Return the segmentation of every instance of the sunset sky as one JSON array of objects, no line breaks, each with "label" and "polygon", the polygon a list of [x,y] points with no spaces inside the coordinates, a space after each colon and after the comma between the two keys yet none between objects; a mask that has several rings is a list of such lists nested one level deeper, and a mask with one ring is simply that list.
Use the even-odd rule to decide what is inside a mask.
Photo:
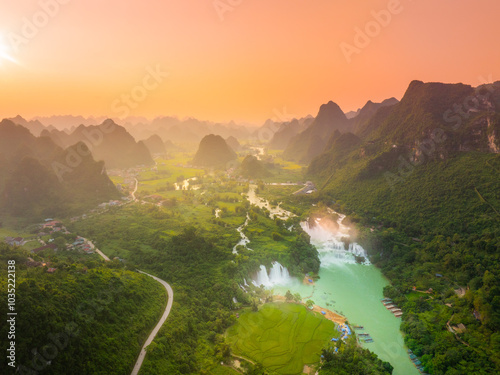
[{"label": "sunset sky", "polygon": [[[302,116],[316,114],[321,103],[333,100],[345,111],[356,109],[368,100],[379,101],[392,96],[401,97],[411,80],[461,82],[478,86],[481,77],[500,80],[500,51],[498,47],[500,3],[496,0],[463,1],[451,0],[375,0],[369,1],[335,0],[152,0],[144,1],[122,0],[11,0],[0,2],[0,117],[11,117],[19,114],[28,119],[37,116],[69,114],[120,117],[127,115],[153,117],[164,115],[190,116],[205,120],[222,121],[232,120],[259,123],[287,110],[288,115]],[[372,35],[366,45],[350,55],[350,63],[342,51],[341,42],[355,47],[356,28],[367,29]],[[392,11],[390,20],[385,19],[377,26],[373,12]],[[158,69],[163,73],[155,79],[149,71]],[[135,94],[126,105],[122,95]]]}]

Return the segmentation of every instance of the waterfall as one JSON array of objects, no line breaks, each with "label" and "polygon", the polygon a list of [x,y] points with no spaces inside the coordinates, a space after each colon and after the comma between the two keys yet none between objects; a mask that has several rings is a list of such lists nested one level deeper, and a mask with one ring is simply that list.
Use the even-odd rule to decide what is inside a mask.
[{"label": "waterfall", "polygon": [[370,264],[365,249],[357,243],[353,242],[349,243],[348,249],[342,239],[350,238],[349,228],[342,224],[345,215],[340,215],[337,221],[338,229],[333,229],[332,222],[328,223],[328,220],[317,219],[310,225],[308,221],[300,223],[303,230],[309,234],[311,238],[311,243],[317,247],[322,266],[327,266],[333,264],[352,263],[356,263],[356,257],[363,257],[363,264]]},{"label": "waterfall", "polygon": [[252,283],[256,286],[264,285],[267,289],[278,285],[282,286],[288,284],[292,281],[288,269],[277,262],[273,262],[269,272],[264,265],[261,265],[259,270],[256,275]]}]

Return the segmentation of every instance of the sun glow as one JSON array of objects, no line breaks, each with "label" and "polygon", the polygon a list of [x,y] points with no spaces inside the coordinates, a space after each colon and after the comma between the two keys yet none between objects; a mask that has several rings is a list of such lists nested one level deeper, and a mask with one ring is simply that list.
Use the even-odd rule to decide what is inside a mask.
[{"label": "sun glow", "polygon": [[9,54],[10,50],[10,48],[5,41],[4,35],[0,34],[0,66],[2,66],[4,61],[8,61],[17,64],[17,61]]}]

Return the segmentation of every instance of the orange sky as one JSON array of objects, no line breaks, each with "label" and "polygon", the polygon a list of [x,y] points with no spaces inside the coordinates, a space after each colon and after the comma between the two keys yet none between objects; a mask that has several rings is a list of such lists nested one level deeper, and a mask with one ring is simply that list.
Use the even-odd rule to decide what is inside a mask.
[{"label": "orange sky", "polygon": [[[374,0],[370,1],[336,0],[61,0],[26,0],[22,1],[1,1],[0,9],[0,117],[66,114],[119,117],[124,115],[154,117],[160,115],[192,116],[202,119],[220,121],[236,120],[260,123],[286,108],[288,113],[299,116],[316,113],[322,103],[333,100],[345,111],[356,109],[369,99],[379,101],[391,96],[401,97],[411,80],[461,82],[478,85],[480,76],[500,80],[500,50],[498,46],[500,3],[496,0],[461,1],[453,0]],[[372,35],[367,46],[352,54],[349,63],[340,48],[343,42],[354,46],[355,28],[365,29],[368,24]],[[377,29],[372,11],[393,10],[390,21]],[[157,82],[147,77],[148,70],[157,68],[170,74]],[[35,35],[30,35],[25,23],[26,19],[35,22]],[[214,7],[232,3],[225,13],[218,13]],[[133,91],[136,99],[126,102],[122,96]],[[41,4],[49,4],[50,16],[43,9]],[[148,89],[141,88],[144,78]]]}]

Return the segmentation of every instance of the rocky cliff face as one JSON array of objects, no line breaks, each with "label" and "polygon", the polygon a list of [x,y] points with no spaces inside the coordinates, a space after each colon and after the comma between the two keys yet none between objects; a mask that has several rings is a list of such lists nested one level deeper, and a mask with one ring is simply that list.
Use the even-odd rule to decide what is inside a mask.
[{"label": "rocky cliff face", "polygon": [[333,134],[337,130],[341,132],[345,132],[350,130],[350,125],[349,121],[338,105],[332,101],[321,106],[317,116],[311,125],[306,129],[291,139],[283,154],[286,159],[307,163],[323,152],[329,139]]}]

